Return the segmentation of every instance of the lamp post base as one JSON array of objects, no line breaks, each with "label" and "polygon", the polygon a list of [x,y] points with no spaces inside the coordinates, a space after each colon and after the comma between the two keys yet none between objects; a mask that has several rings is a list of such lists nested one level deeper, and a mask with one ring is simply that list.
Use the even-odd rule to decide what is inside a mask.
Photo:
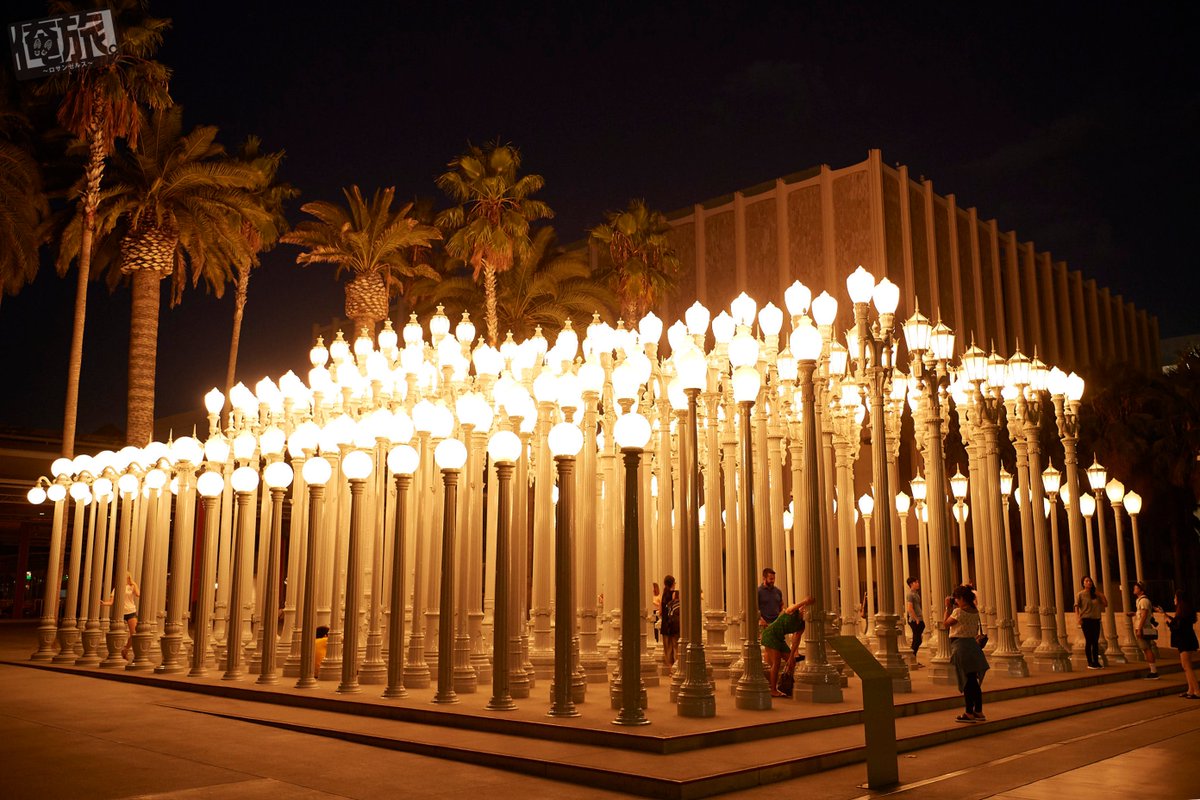
[{"label": "lamp post base", "polygon": [[93,628],[89,626],[82,634],[84,649],[84,653],[75,662],[75,666],[97,666],[101,660],[100,648],[104,640],[104,633],[97,627]]},{"label": "lamp post base", "polygon": [[134,658],[132,662],[126,665],[125,669],[129,671],[149,671],[154,669],[155,665],[150,656],[153,648],[154,633],[150,631],[138,631],[133,635],[132,647]]},{"label": "lamp post base", "polygon": [[993,653],[991,658],[998,666],[1002,667],[1006,675],[1010,677],[1025,678],[1029,677],[1030,673],[1028,663],[1020,651],[1009,653]]},{"label": "lamp post base", "polygon": [[839,677],[835,673],[829,681],[815,682],[808,682],[801,676],[797,679],[792,696],[794,700],[802,702],[823,703],[842,703],[844,699]]},{"label": "lamp post base", "polygon": [[52,663],[61,664],[73,664],[78,657],[76,653],[76,645],[80,640],[80,631],[75,625],[65,626],[58,628],[57,635],[59,646],[59,653],[51,658]]},{"label": "lamp post base", "polygon": [[762,671],[761,651],[757,644],[746,640],[742,648],[742,662],[753,665],[751,669],[745,671],[734,684],[735,708],[746,710],[770,710],[772,706],[772,698],[769,684]]}]

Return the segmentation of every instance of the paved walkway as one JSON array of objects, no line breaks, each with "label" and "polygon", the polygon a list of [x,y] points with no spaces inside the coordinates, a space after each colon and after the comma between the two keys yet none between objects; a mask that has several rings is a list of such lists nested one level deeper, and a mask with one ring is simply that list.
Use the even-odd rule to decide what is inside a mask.
[{"label": "paved walkway", "polygon": [[[1,797],[78,798],[245,798],[461,798],[465,792],[490,798],[615,798],[623,795],[463,763],[386,750],[190,712],[173,707],[185,695],[169,690],[0,664],[4,701],[0,707]],[[1200,704],[1170,696],[1100,710],[957,743],[928,748],[901,757],[902,785],[884,793],[863,790],[864,768],[859,764],[725,796],[738,798],[817,796],[835,800],[892,796],[908,798],[1009,798],[1013,800],[1130,794],[1160,798],[1200,798]],[[33,647],[33,627],[3,625],[0,632],[0,652],[9,657]]]}]

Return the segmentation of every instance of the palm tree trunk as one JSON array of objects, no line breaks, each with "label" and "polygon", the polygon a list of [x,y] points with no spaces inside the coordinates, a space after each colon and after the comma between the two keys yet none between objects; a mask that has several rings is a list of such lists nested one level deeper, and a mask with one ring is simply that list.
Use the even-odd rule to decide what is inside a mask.
[{"label": "palm tree trunk", "polygon": [[161,273],[152,269],[139,269],[133,272],[127,408],[127,443],[141,448],[151,441],[153,433],[158,319],[161,295],[160,289]]},{"label": "palm tree trunk", "polygon": [[[87,170],[87,189],[83,199],[84,213],[76,291],[74,320],[69,358],[66,396],[65,400],[62,455],[67,458],[73,458],[77,419],[79,390],[91,255],[96,213],[106,154],[106,146],[98,125],[93,123],[89,143],[90,155]],[[97,98],[94,106],[100,106]]]},{"label": "palm tree trunk", "polygon": [[249,268],[243,270],[239,269],[236,285],[235,302],[235,309],[225,387],[225,395],[227,399],[230,391],[234,384],[240,338],[240,334],[244,313],[244,308],[247,301],[248,288]]},{"label": "palm tree trunk", "polygon": [[486,320],[489,345],[497,348],[498,338],[498,320],[496,286],[496,274],[494,266],[490,261],[484,261],[484,283],[486,303]]}]

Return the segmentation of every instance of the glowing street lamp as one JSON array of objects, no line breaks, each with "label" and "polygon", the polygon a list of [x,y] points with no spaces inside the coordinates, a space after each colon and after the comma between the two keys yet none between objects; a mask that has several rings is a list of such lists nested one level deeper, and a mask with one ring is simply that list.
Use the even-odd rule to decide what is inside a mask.
[{"label": "glowing street lamp", "polygon": [[636,412],[627,412],[617,419],[613,433],[623,455],[625,470],[624,515],[623,522],[623,562],[621,636],[621,696],[619,713],[612,723],[624,726],[636,726],[648,724],[642,705],[645,692],[640,675],[640,634],[639,621],[633,610],[638,607],[641,583],[641,567],[639,555],[639,539],[641,531],[641,521],[639,511],[639,469],[644,449],[651,437],[651,426],[644,416]]},{"label": "glowing street lamp", "polygon": [[442,474],[444,487],[443,526],[439,603],[438,654],[437,688],[433,702],[439,704],[451,704],[459,702],[453,683],[453,659],[454,629],[453,608],[455,569],[455,551],[457,535],[457,499],[460,474],[467,459],[467,448],[459,439],[445,438],[436,446],[434,460]]},{"label": "glowing street lamp", "polygon": [[260,675],[255,683],[263,685],[273,685],[280,681],[275,669],[277,648],[276,643],[276,622],[279,611],[279,596],[278,581],[280,554],[282,544],[283,500],[288,488],[292,483],[294,476],[292,467],[283,461],[274,461],[263,470],[263,481],[269,489],[272,504],[271,529],[269,536],[264,586],[262,648]]},{"label": "glowing street lamp", "polygon": [[1142,508],[1142,498],[1138,493],[1131,491],[1125,494],[1123,503],[1126,511],[1131,517],[1133,545],[1135,561],[1135,580],[1139,581],[1143,580],[1142,562],[1138,524],[1138,517]]},{"label": "glowing street lamp", "polygon": [[738,482],[738,505],[745,510],[744,581],[747,624],[745,630],[742,653],[744,667],[735,689],[735,706],[741,709],[754,710],[769,710],[772,706],[770,687],[763,671],[762,654],[757,627],[749,622],[753,615],[751,610],[757,608],[758,559],[757,546],[756,515],[750,512],[753,468],[753,445],[750,428],[750,415],[760,392],[761,376],[750,358],[731,348],[731,361],[741,361],[733,365],[732,380],[734,400],[739,406],[738,420],[742,467],[742,478]]},{"label": "glowing street lamp", "polygon": [[318,544],[318,534],[321,529],[325,487],[332,474],[332,466],[324,456],[317,455],[306,460],[302,469],[302,476],[308,489],[309,501],[307,520],[308,524],[304,562],[304,577],[302,594],[301,651],[299,673],[296,688],[303,689],[315,688],[318,684],[315,675],[315,633],[316,579]]},{"label": "glowing street lamp", "polygon": [[387,672],[387,685],[383,693],[384,698],[396,698],[408,696],[403,682],[404,610],[405,601],[404,580],[406,572],[405,556],[406,552],[406,533],[409,510],[409,493],[412,483],[412,477],[420,463],[420,454],[409,444],[401,444],[392,448],[387,457],[387,465],[394,477],[396,485],[395,536],[392,545],[392,564],[388,637],[389,654]]},{"label": "glowing street lamp", "polygon": [[488,455],[496,466],[498,481],[497,524],[495,559],[495,606],[493,634],[492,695],[487,705],[489,710],[512,710],[516,708],[509,687],[509,616],[507,609],[511,601],[509,583],[511,572],[510,532],[512,525],[512,480],[516,462],[521,453],[521,440],[514,432],[501,430],[491,436],[488,445]]},{"label": "glowing street lamp", "polygon": [[231,477],[232,486],[236,494],[238,521],[236,534],[231,541],[232,563],[231,583],[225,671],[222,680],[239,680],[245,675],[240,659],[242,645],[241,639],[242,583],[244,543],[252,540],[255,522],[252,507],[253,495],[259,484],[259,472],[250,466],[242,466],[235,470]]},{"label": "glowing street lamp", "polygon": [[[1088,481],[1095,497],[1094,507],[1099,545],[1100,566],[1104,590],[1107,594],[1112,584],[1105,517],[1101,503],[1104,498],[1107,480],[1107,471],[1094,457],[1094,462],[1087,470]],[[1118,643],[1114,606],[1110,602],[1104,612],[1102,634],[1104,640],[1101,644],[1101,653],[1112,663],[1127,663],[1127,659]]]},{"label": "glowing street lamp", "polygon": [[576,457],[583,446],[583,434],[577,425],[566,421],[556,425],[549,431],[548,442],[557,470],[559,500],[555,509],[555,599],[554,672],[551,690],[551,707],[547,715],[554,717],[579,717],[572,695],[571,688],[575,658],[574,573],[575,465]]},{"label": "glowing street lamp", "polygon": [[1115,521],[1115,540],[1117,552],[1120,583],[1119,590],[1121,596],[1123,613],[1119,619],[1119,644],[1127,659],[1137,661],[1141,655],[1141,650],[1133,640],[1131,600],[1123,536],[1123,524],[1121,512],[1125,495],[1125,486],[1118,480],[1113,478],[1106,484],[1105,491],[1113,512]]}]

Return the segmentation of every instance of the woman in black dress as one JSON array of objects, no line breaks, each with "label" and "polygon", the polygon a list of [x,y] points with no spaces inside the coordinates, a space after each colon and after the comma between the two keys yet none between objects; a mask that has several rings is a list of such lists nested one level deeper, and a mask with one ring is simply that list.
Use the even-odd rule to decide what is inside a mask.
[{"label": "woman in black dress", "polygon": [[1198,649],[1198,642],[1194,627],[1196,620],[1196,612],[1182,591],[1177,591],[1175,597],[1175,616],[1167,614],[1167,618],[1171,635],[1171,644],[1179,652],[1181,664],[1188,684],[1187,691],[1180,696],[1189,699],[1200,699],[1200,690],[1192,662],[1193,655]]}]

